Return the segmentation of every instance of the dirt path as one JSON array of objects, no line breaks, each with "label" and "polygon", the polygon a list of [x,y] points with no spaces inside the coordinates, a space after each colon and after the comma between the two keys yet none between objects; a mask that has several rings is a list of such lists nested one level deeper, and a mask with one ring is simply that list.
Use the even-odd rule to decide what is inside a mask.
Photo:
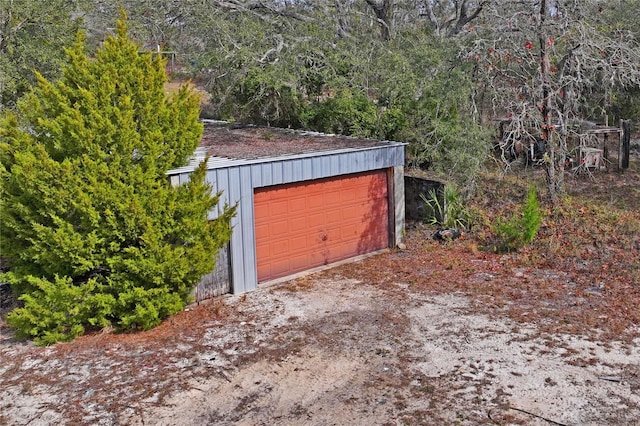
[{"label": "dirt path", "polygon": [[[175,336],[163,335],[162,328],[151,338],[107,334],[87,337],[77,342],[42,349],[4,337],[0,347],[0,423],[9,425],[80,424],[194,425],[209,424],[271,425],[496,424],[550,424],[541,418],[568,425],[633,425],[640,417],[640,338],[633,343],[600,342],[562,334],[541,334],[535,326],[477,313],[467,295],[455,294],[432,295],[399,280],[391,285],[374,285],[333,271],[253,292],[245,296],[233,296],[181,314],[171,328]],[[197,316],[204,326],[175,331],[180,321]]]}]

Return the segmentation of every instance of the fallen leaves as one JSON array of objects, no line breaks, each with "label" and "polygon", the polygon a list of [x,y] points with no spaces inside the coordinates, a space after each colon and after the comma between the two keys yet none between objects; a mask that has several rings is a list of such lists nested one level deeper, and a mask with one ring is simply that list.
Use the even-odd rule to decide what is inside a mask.
[{"label": "fallen leaves", "polygon": [[[518,252],[502,255],[491,253],[486,247],[486,230],[467,233],[467,239],[440,243],[432,241],[433,227],[419,223],[407,224],[406,250],[392,252],[361,262],[346,265],[326,273],[337,273],[380,285],[399,280],[428,293],[444,293],[459,292],[474,297],[476,310],[491,314],[507,314],[514,320],[539,324],[544,331],[573,333],[586,335],[595,334],[602,338],[629,340],[639,336],[640,309],[640,219],[632,206],[640,206],[640,196],[631,190],[640,180],[640,174],[637,168],[616,176],[616,186],[610,186],[611,173],[600,173],[586,183],[578,177],[567,182],[570,195],[561,207],[548,211],[544,225],[535,241]],[[527,178],[510,176],[504,179],[490,176],[480,184],[481,190],[473,207],[482,210],[488,217],[499,217],[502,209],[512,207],[526,190]],[[622,200],[626,202],[603,203],[602,199]],[[635,194],[637,199],[630,198],[628,194]]]}]

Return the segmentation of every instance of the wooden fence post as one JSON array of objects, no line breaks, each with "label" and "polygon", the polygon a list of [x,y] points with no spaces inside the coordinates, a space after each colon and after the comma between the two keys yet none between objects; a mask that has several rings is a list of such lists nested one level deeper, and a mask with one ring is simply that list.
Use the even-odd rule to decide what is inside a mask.
[{"label": "wooden fence post", "polygon": [[630,120],[620,120],[620,126],[622,130],[621,138],[619,146],[619,164],[618,162],[619,169],[629,169],[630,145],[630,138],[631,134],[630,127]]}]

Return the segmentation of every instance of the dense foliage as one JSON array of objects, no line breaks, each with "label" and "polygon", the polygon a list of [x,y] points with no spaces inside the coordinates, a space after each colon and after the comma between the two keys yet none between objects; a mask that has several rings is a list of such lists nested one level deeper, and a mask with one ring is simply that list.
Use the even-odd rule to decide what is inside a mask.
[{"label": "dense foliage", "polygon": [[48,78],[58,77],[64,56],[63,48],[73,42],[74,35],[80,27],[80,20],[73,16],[77,6],[77,1],[63,0],[49,0],[45,2],[7,0],[0,2],[0,111],[5,108],[14,108],[17,100],[28,91],[30,85],[36,82],[33,70],[35,69]]},{"label": "dense foliage", "polygon": [[[93,47],[109,34],[112,18],[120,3],[130,12],[135,38],[149,49],[177,52],[177,65],[173,73],[192,78],[212,95],[202,113],[211,118],[408,141],[408,165],[431,169],[458,183],[466,194],[490,152],[497,118],[512,117],[512,133],[519,138],[548,138],[548,187],[553,197],[563,190],[562,166],[568,138],[580,131],[571,124],[580,119],[614,123],[619,118],[637,120],[640,70],[637,13],[638,0],[590,0],[582,2],[460,0],[433,0],[419,3],[411,0],[319,1],[185,0],[179,2],[123,0],[119,3],[103,0],[74,0],[59,11],[77,10],[74,14],[60,15],[56,31],[81,16]],[[34,0],[25,0],[19,5],[36,5]],[[556,133],[546,134],[553,124]],[[16,11],[18,2],[9,2]]]},{"label": "dense foliage", "polygon": [[139,53],[139,47],[128,38],[125,19],[119,21],[115,35],[107,38],[94,57],[87,56],[82,34],[68,51],[62,79],[52,83],[38,74],[38,86],[20,102],[17,115],[9,112],[3,117],[0,129],[1,224],[2,230],[1,255],[9,260],[10,270],[5,277],[19,294],[25,305],[13,311],[6,319],[21,335],[31,337],[42,344],[71,339],[90,328],[114,327],[120,329],[151,328],[167,316],[182,309],[201,276],[213,269],[215,252],[230,238],[229,220],[235,209],[227,207],[219,218],[208,222],[207,215],[219,200],[205,181],[204,163],[195,171],[189,183],[173,188],[164,174],[168,170],[184,164],[199,142],[203,128],[199,121],[199,97],[185,85],[170,99],[164,94],[165,62],[157,56]]},{"label": "dense foliage", "polygon": [[[489,151],[491,133],[482,127],[472,99],[474,90],[473,65],[457,60],[458,53],[466,38],[460,33],[465,24],[476,17],[481,7],[465,0],[463,9],[454,11],[454,21],[446,1],[432,2],[428,26],[412,1],[333,2],[273,1],[258,2],[237,0],[227,2],[186,0],[178,2],[124,0],[123,4],[131,13],[139,39],[150,47],[178,52],[179,63],[174,72],[182,77],[192,77],[212,95],[202,112],[205,117],[273,126],[299,128],[364,137],[400,140],[410,142],[409,161],[411,166],[427,167],[461,183],[463,187],[474,180]],[[112,14],[114,6],[102,0],[86,0],[100,6],[87,9],[85,18],[95,40],[100,32],[107,32],[105,18]]]}]

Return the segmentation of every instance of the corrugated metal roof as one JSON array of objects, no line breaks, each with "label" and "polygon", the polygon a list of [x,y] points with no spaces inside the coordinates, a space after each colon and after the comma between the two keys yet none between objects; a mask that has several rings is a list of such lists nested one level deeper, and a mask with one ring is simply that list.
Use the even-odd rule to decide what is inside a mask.
[{"label": "corrugated metal roof", "polygon": [[219,168],[312,157],[320,155],[327,155],[405,145],[401,142],[360,138],[338,135],[288,129],[244,125],[240,126],[225,122],[208,120],[204,121],[205,127],[200,145],[197,149],[187,165],[167,172],[168,175],[190,172],[208,156],[208,170]]}]

